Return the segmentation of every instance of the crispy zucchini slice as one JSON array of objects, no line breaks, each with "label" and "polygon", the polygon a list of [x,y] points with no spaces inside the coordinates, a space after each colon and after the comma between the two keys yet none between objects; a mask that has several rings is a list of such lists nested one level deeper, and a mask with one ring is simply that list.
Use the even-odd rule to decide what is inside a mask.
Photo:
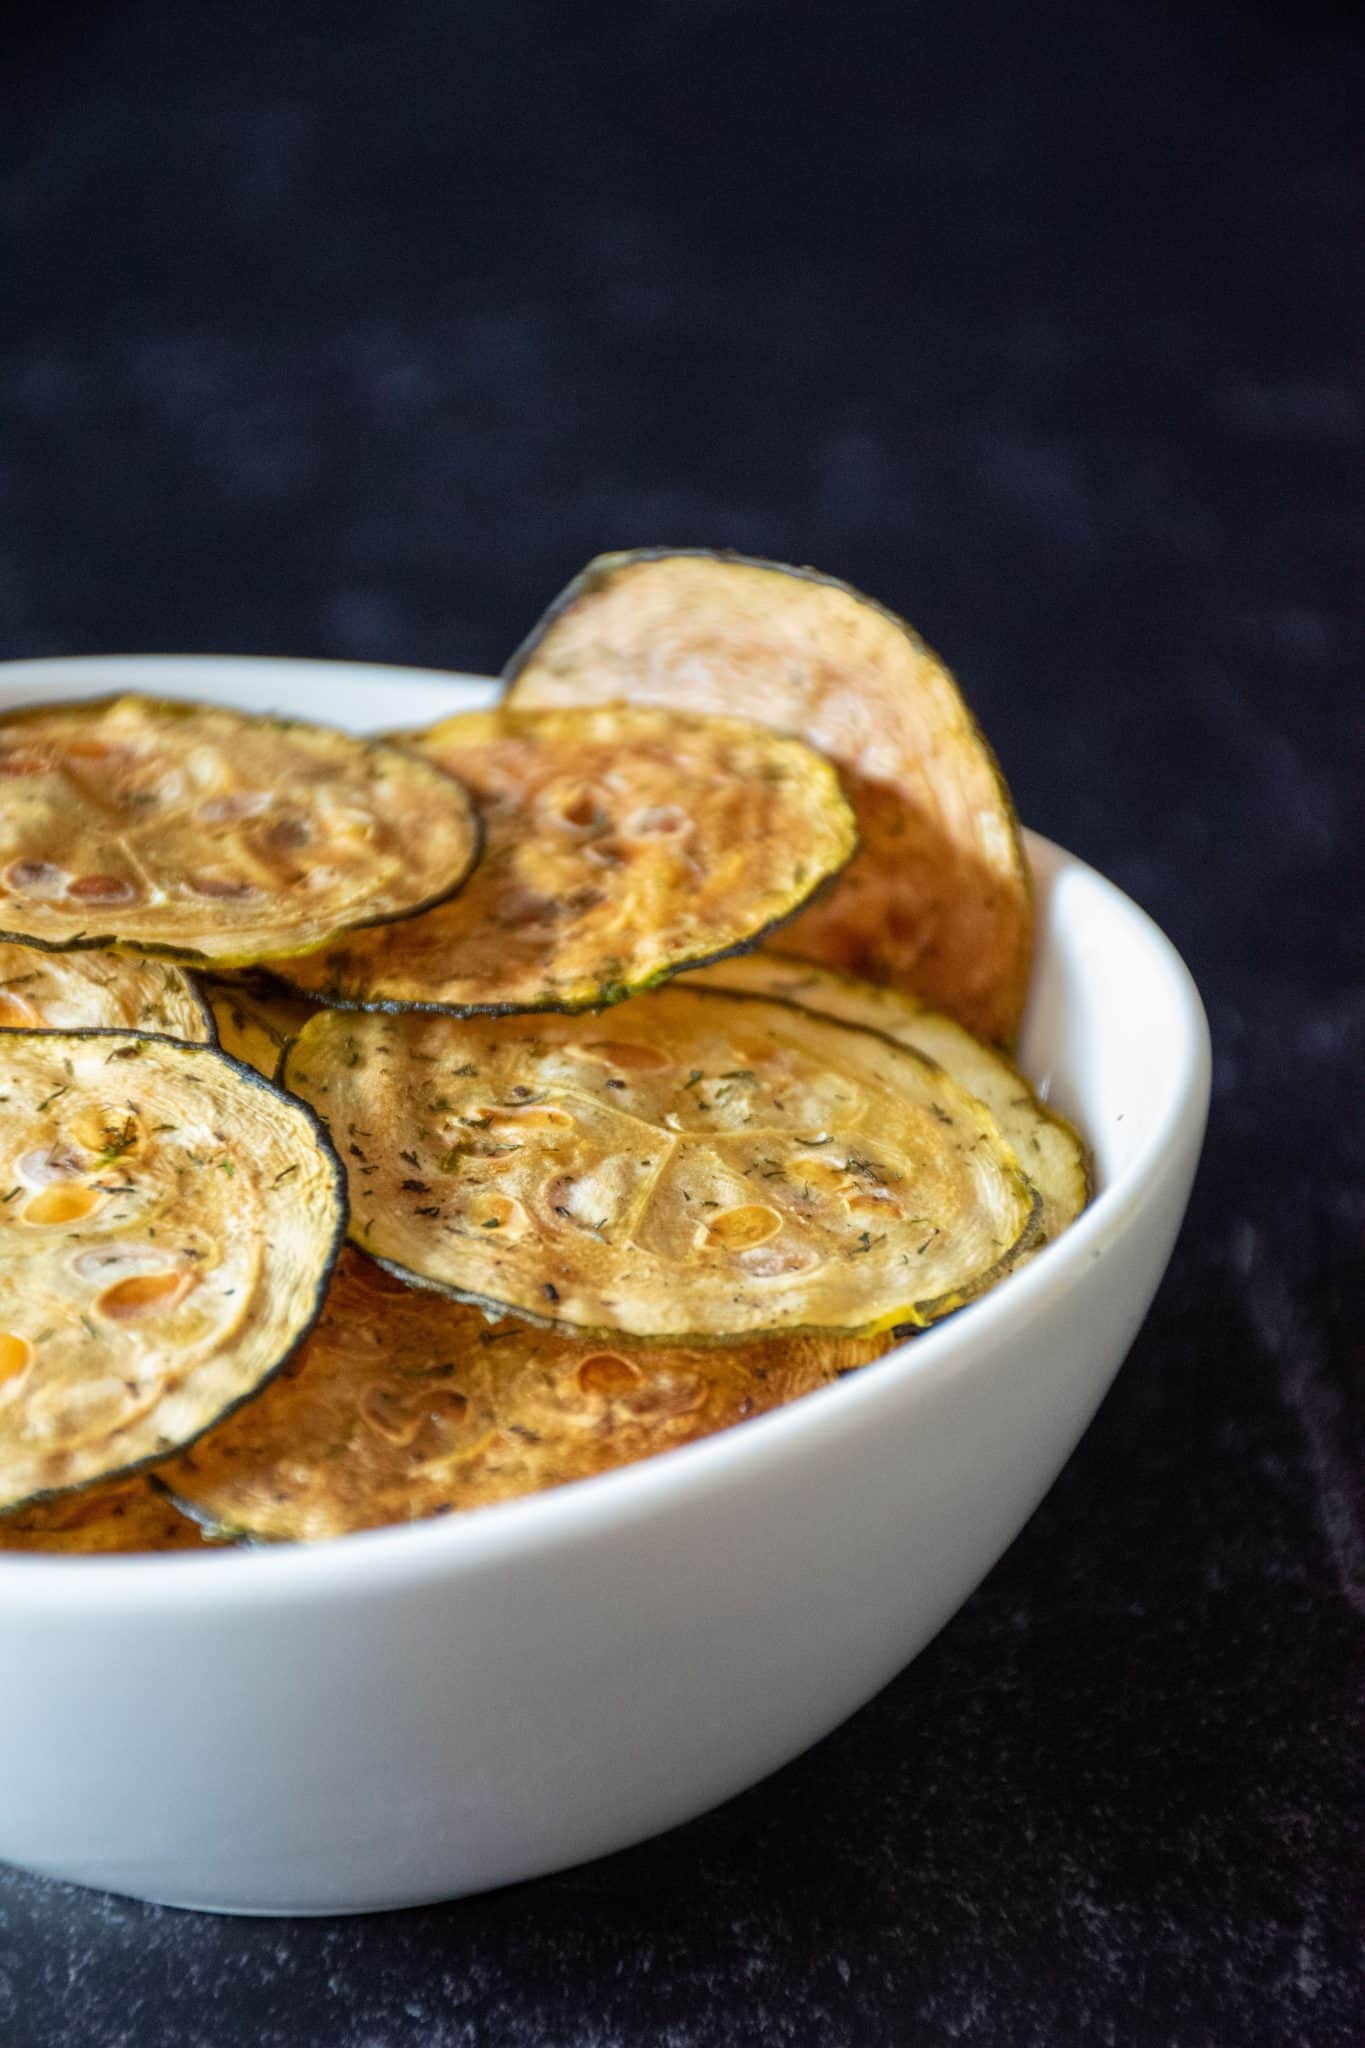
[{"label": "crispy zucchini slice", "polygon": [[217,1050],[128,1032],[57,1033],[10,1031],[0,1041],[0,1509],[123,1473],[185,1444],[264,1383],[308,1332],[320,1310],[346,1217],[344,1176],[310,1111]]},{"label": "crispy zucchini slice", "polygon": [[838,884],[793,927],[785,943],[795,952],[916,993],[987,1039],[1009,1045],[1016,1035],[1029,976],[1032,918],[1030,879],[1007,786],[951,675],[902,620],[841,582],[807,569],[703,551],[656,549],[600,556],[563,592],[508,666],[509,702],[519,709],[629,699],[741,715],[804,736],[836,762],[857,816],[861,850]]},{"label": "crispy zucchini slice", "polygon": [[761,951],[699,971],[697,984],[794,1002],[801,1007],[880,1032],[934,1059],[986,1106],[1042,1197],[1041,1226],[1036,1249],[1053,1240],[1086,1206],[1093,1192],[1088,1148],[1073,1124],[1043,1103],[1025,1077],[1002,1053],[980,1041],[954,1020],[901,992],[869,984],[777,951]]},{"label": "crispy zucchini slice", "polygon": [[458,898],[416,920],[354,936],[278,971],[290,985],[344,1007],[437,1009],[463,1014],[602,1008],[693,964],[726,953],[790,918],[854,852],[853,817],[829,763],[800,743],[733,719],[702,719],[654,708],[611,706],[542,714],[474,713],[454,717],[411,741],[471,789],[483,819],[486,849],[478,869]]},{"label": "crispy zucchini slice", "polygon": [[119,1553],[200,1550],[210,1546],[202,1529],[144,1476],[105,1482],[0,1517],[0,1550],[94,1555]]},{"label": "crispy zucchini slice", "polygon": [[478,854],[478,824],[464,790],[433,763],[393,745],[295,721],[134,695],[40,706],[0,714],[0,938],[58,952],[106,945],[224,968],[309,951],[356,925],[410,916],[457,890]]},{"label": "crispy zucchini slice", "polygon": [[269,1080],[275,1079],[286,1044],[316,1012],[316,1003],[232,980],[205,977],[201,985],[223,1050]]},{"label": "crispy zucchini slice", "polygon": [[312,1540],[489,1504],[598,1474],[716,1432],[830,1382],[884,1351],[887,1340],[816,1340],[799,1336],[728,1347],[611,1349],[507,1319],[492,1325],[475,1309],[404,1285],[349,1248],[338,1264],[324,1318],[298,1358],[259,1398],[157,1471],[157,1482],[211,1531],[262,1540]]},{"label": "crispy zucchini slice", "polygon": [[214,1032],[208,1009],[185,971],[168,962],[100,952],[49,954],[31,947],[0,943],[0,1029],[53,1029],[128,1028],[172,1036],[193,1043],[212,1043]]},{"label": "crispy zucchini slice", "polygon": [[641,1341],[724,1342],[786,1330],[855,1336],[928,1323],[994,1282],[1033,1239],[1038,1198],[984,1107],[930,1061],[884,1037],[791,1006],[675,985],[600,1017],[528,1016],[464,1019],[323,1012],[286,1049],[283,1080],[329,1122],[347,1158],[353,1197],[352,1240],[406,1276],[480,1306],[585,1334],[622,1333]]}]

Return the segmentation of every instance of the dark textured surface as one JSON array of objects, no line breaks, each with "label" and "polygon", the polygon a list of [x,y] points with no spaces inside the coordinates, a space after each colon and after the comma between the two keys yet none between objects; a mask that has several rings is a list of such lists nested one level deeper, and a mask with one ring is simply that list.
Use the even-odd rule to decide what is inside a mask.
[{"label": "dark textured surface", "polygon": [[713,0],[639,7],[177,7],[134,1],[8,18],[0,221],[7,243],[0,344],[0,651],[261,650],[494,666],[578,561],[602,545],[700,540],[818,562],[903,608],[959,667],[1012,776],[1023,813],[1128,885],[1185,949],[1209,1001],[1218,1055],[1212,1140],[1182,1246],[1131,1362],[1056,1490],[986,1585],[918,1663],[820,1749],[712,1818],[592,1869],[449,1908],[358,1923],[242,1923],[165,1913],[0,1873],[0,2039],[7,2048],[591,2048],[757,2044],[1347,2044],[1365,2036],[1359,1932],[1361,1731],[1365,953],[1359,609],[1362,413],[1352,326],[1360,261],[1362,44],[1345,10],[1311,6],[764,7]]}]

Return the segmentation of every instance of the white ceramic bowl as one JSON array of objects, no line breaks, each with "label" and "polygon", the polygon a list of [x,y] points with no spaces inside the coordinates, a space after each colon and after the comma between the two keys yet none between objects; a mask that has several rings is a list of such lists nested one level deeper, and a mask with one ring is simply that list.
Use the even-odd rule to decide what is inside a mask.
[{"label": "white ceramic bowl", "polygon": [[[151,1899],[234,1911],[308,1913],[383,1908],[453,1896],[587,1860],[681,1822],[748,1786],[826,1733],[880,1688],[952,1615],[1032,1512],[1095,1411],[1151,1302],[1182,1217],[1204,1130],[1210,1073],[1206,1022],[1188,971],[1150,919],[1102,877],[1044,840],[1029,838],[1039,900],[1038,962],[1022,1054],[1026,1071],[1090,1136],[1098,1164],[1099,1198],[1063,1239],[985,1298],[850,1379],[737,1429],[633,1468],[468,1515],[301,1549],[122,1559],[0,1557],[0,1856],[39,1871]],[[0,704],[130,687],[314,716],[362,728],[418,721],[490,698],[490,684],[403,670],[301,662],[160,658],[19,663],[0,668]]]}]

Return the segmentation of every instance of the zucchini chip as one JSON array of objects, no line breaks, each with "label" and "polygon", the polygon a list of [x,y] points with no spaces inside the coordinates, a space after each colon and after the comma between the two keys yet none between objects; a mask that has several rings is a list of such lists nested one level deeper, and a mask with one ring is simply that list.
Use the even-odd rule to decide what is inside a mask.
[{"label": "zucchini chip", "polygon": [[232,981],[205,977],[201,985],[223,1050],[269,1080],[274,1080],[286,1045],[317,1010],[316,1004]]},{"label": "zucchini chip", "polygon": [[1041,1227],[1035,1250],[1054,1239],[1086,1206],[1093,1192],[1088,1149],[1073,1125],[1042,1102],[1020,1071],[1001,1053],[977,1039],[954,1020],[897,991],[865,983],[778,952],[760,952],[704,969],[695,978],[700,985],[793,1002],[801,1007],[879,1032],[934,1059],[986,1106],[1042,1197]]},{"label": "zucchini chip", "polygon": [[588,1334],[680,1343],[728,1342],[774,1332],[862,1335],[931,1322],[991,1284],[1033,1240],[1039,1199],[983,1106],[929,1060],[881,1036],[781,1003],[672,986],[601,1017],[530,1016],[464,1019],[323,1012],[286,1049],[284,1082],[330,1122],[351,1174],[354,1241],[404,1276],[495,1312]]},{"label": "zucchini chip", "polygon": [[110,945],[223,968],[308,951],[357,925],[406,917],[448,896],[463,883],[478,852],[478,825],[464,791],[434,764],[392,745],[290,720],[251,716],[226,708],[126,696],[35,707],[0,715],[0,928],[0,938],[55,951]]},{"label": "zucchini chip", "polygon": [[187,974],[171,963],[108,953],[47,954],[31,947],[0,943],[0,1029],[52,1029],[127,1028],[172,1036],[193,1043],[212,1043],[214,1029],[206,1007]]},{"label": "zucchini chip", "polygon": [[491,1326],[476,1309],[407,1287],[349,1248],[338,1265],[322,1322],[294,1363],[260,1397],[157,1472],[157,1482],[211,1532],[271,1541],[313,1540],[490,1504],[608,1471],[713,1433],[830,1382],[885,1350],[885,1340],[833,1342],[792,1336],[727,1348],[609,1350],[509,1319]]},{"label": "zucchini chip", "polygon": [[857,817],[861,850],[835,888],[795,925],[787,941],[793,951],[917,994],[988,1040],[1012,1044],[1022,1011],[1031,958],[1031,885],[1009,794],[997,763],[949,673],[902,620],[841,582],[807,569],[700,551],[646,550],[598,557],[562,594],[508,666],[509,702],[519,709],[625,699],[749,717],[807,738],[837,764]]},{"label": "zucchini chip", "polygon": [[204,1549],[209,1543],[199,1526],[145,1477],[106,1482],[0,1517],[0,1550],[77,1554],[104,1554]]},{"label": "zucchini chip", "polygon": [[120,1474],[184,1445],[262,1384],[288,1357],[319,1314],[347,1212],[342,1168],[309,1111],[215,1049],[125,1032],[54,1033],[11,1031],[0,1038],[0,1509]]},{"label": "zucchini chip", "polygon": [[452,718],[412,741],[472,790],[482,817],[486,844],[482,862],[460,897],[414,921],[354,936],[279,971],[288,984],[342,1007],[444,1010],[460,1014],[603,1008],[677,971],[745,944],[792,916],[852,854],[856,838],[852,816],[831,766],[803,744],[732,719],[701,719],[659,709],[616,706],[543,714],[472,713]]}]

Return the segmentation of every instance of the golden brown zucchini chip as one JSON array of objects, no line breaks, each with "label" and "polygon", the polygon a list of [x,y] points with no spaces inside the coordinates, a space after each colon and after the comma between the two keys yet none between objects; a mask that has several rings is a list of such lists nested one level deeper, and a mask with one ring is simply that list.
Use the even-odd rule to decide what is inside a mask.
[{"label": "golden brown zucchini chip", "polygon": [[985,1108],[932,1063],[880,1036],[787,1005],[673,986],[600,1017],[528,1016],[464,1019],[327,1012],[313,1019],[285,1053],[284,1080],[330,1123],[351,1175],[353,1240],[403,1274],[478,1305],[582,1333],[621,1333],[645,1341],[731,1341],[785,1330],[857,1336],[931,1321],[992,1283],[1032,1240],[1038,1199]]},{"label": "golden brown zucchini chip", "polygon": [[212,1531],[267,1540],[312,1540],[494,1503],[607,1471],[714,1433],[832,1381],[884,1351],[887,1340],[818,1340],[797,1336],[726,1347],[615,1350],[507,1319],[491,1326],[478,1311],[431,1293],[410,1289],[349,1248],[338,1263],[323,1321],[293,1363],[264,1393],[156,1473],[158,1482]]},{"label": "golden brown zucchini chip", "polygon": [[263,1383],[309,1330],[319,1311],[346,1217],[341,1167],[308,1110],[216,1050],[121,1031],[74,1034],[11,1031],[0,1040],[0,1509],[116,1475],[185,1444]]},{"label": "golden brown zucchini chip", "polygon": [[519,709],[627,699],[739,715],[803,736],[836,762],[857,817],[861,849],[837,885],[794,926],[786,941],[790,950],[913,991],[991,1041],[1012,1043],[1023,1007],[1031,958],[1031,887],[1011,800],[997,763],[949,673],[902,620],[849,587],[811,570],[701,551],[644,550],[599,557],[566,589],[508,666],[509,702]]},{"label": "golden brown zucchini chip", "polygon": [[223,1050],[269,1080],[274,1080],[286,1044],[316,1012],[317,1004],[231,980],[205,977],[201,985]]},{"label": "golden brown zucchini chip", "polygon": [[187,974],[168,962],[100,952],[49,954],[27,946],[0,944],[0,1029],[49,1029],[128,1028],[168,1035],[195,1043],[211,1043],[214,1031],[208,1011]]},{"label": "golden brown zucchini chip", "polygon": [[203,1549],[210,1546],[202,1530],[144,1476],[102,1483],[0,1517],[0,1550],[77,1554],[104,1554]]},{"label": "golden brown zucchini chip", "polygon": [[112,945],[222,968],[306,951],[357,925],[411,915],[458,889],[477,854],[477,824],[465,792],[433,763],[394,746],[295,721],[251,716],[222,707],[126,697],[37,706],[0,715],[0,937],[55,951]]},{"label": "golden brown zucchini chip", "polygon": [[788,1001],[822,1014],[878,1031],[934,1059],[987,1107],[1042,1197],[1041,1228],[1035,1249],[1052,1240],[1084,1209],[1092,1194],[1089,1151],[1073,1125],[1041,1101],[1027,1080],[1003,1054],[980,1041],[949,1017],[898,991],[872,985],[779,952],[764,951],[721,963],[696,974],[698,984]]},{"label": "golden brown zucchini chip", "polygon": [[454,717],[412,741],[470,788],[482,816],[486,847],[479,867],[458,898],[406,924],[356,935],[279,971],[288,984],[345,1007],[442,1009],[462,1013],[602,1008],[698,961],[714,958],[787,920],[854,852],[855,824],[831,766],[803,744],[732,719],[700,719],[652,708],[615,706],[526,716],[485,712]]}]

